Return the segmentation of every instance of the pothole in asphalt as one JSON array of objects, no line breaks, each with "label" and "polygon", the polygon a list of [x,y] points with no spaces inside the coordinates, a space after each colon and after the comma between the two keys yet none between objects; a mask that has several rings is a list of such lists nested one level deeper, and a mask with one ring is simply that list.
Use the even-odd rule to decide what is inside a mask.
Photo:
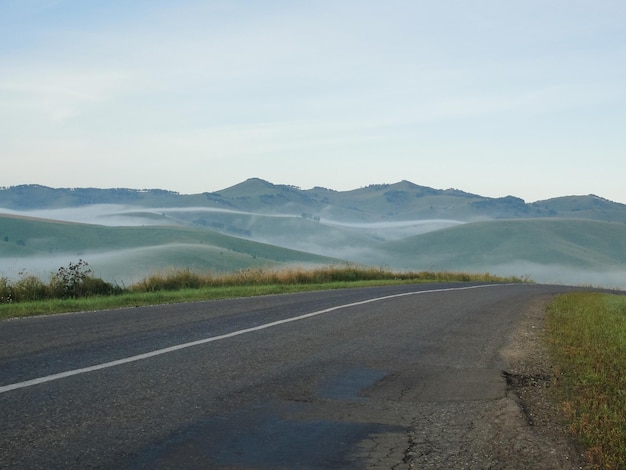
[{"label": "pothole in asphalt", "polygon": [[371,386],[386,376],[386,372],[379,370],[364,368],[356,368],[345,372],[321,383],[318,387],[317,396],[322,399],[353,401],[359,402],[366,400],[361,394],[361,392]]},{"label": "pothole in asphalt", "polygon": [[525,387],[530,387],[545,386],[552,380],[552,376],[548,374],[536,374],[532,375],[511,373],[507,371],[503,371],[503,375],[505,379],[508,386],[515,389]]},{"label": "pothole in asphalt", "polygon": [[535,388],[544,388],[549,386],[553,378],[551,375],[542,373],[533,375],[512,373],[504,370],[502,374],[506,381],[508,388],[513,391],[517,399],[518,404],[529,426],[535,426],[535,418],[529,407],[530,404],[527,398],[529,391]]}]

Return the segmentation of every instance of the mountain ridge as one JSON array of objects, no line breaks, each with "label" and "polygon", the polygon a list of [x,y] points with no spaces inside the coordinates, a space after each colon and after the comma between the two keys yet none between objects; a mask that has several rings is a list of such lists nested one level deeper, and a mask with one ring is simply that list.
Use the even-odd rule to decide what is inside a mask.
[{"label": "mountain ridge", "polygon": [[34,184],[0,188],[0,208],[21,211],[75,207],[99,204],[116,204],[151,208],[162,207],[201,207],[263,213],[297,214],[304,213],[320,217],[357,221],[409,220],[443,218],[470,221],[485,219],[570,217],[626,223],[626,205],[593,194],[561,196],[529,203],[513,195],[494,198],[466,192],[456,188],[440,189],[419,185],[406,180],[390,184],[374,184],[346,191],[339,191],[317,186],[310,189],[302,189],[294,185],[277,184],[258,178],[249,179],[218,191],[193,194],[186,194],[160,189],[101,188],[55,188]]}]

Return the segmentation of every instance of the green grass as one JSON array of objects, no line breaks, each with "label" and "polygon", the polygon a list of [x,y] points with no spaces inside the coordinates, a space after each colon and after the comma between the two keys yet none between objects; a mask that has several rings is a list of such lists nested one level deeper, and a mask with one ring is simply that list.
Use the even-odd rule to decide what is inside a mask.
[{"label": "green grass", "polygon": [[586,450],[586,457],[592,468],[605,469],[626,469],[626,296],[594,293],[576,293],[557,297],[547,309],[546,326],[548,338],[557,366],[557,398],[568,421],[569,430]]},{"label": "green grass", "polygon": [[[38,291],[49,292],[49,288],[41,281],[37,283],[32,276],[27,276],[28,282],[11,284],[5,278],[4,285],[0,283],[0,303],[0,319],[25,316],[78,311],[85,311],[169,303],[186,302],[329,289],[406,283],[441,282],[524,282],[518,278],[501,278],[488,274],[413,272],[400,273],[378,268],[366,268],[355,266],[340,266],[311,269],[292,269],[272,270],[254,269],[219,275],[195,272],[188,269],[168,271],[154,274],[126,288],[116,288],[111,295],[91,295],[87,293],[79,298],[50,298],[43,300],[34,300],[32,293],[34,285]],[[24,301],[13,301],[19,298],[27,299]],[[11,292],[11,297],[1,293]],[[94,284],[101,289],[102,285]]]}]

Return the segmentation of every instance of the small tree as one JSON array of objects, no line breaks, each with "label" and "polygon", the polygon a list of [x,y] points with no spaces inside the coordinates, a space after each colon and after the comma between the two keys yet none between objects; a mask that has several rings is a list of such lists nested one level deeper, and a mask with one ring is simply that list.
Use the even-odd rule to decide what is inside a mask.
[{"label": "small tree", "polygon": [[81,259],[76,263],[70,262],[68,267],[60,267],[53,276],[50,284],[57,297],[66,298],[76,298],[85,294],[85,284],[92,271],[86,261]]}]

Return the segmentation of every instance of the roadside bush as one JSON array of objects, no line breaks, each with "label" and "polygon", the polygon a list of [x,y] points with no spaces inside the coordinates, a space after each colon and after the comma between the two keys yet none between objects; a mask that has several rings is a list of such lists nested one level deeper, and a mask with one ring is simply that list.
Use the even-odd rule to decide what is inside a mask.
[{"label": "roadside bush", "polygon": [[58,298],[75,298],[84,297],[92,295],[109,295],[123,292],[121,288],[113,285],[101,279],[91,276],[92,271],[86,261],[81,259],[76,263],[70,262],[68,267],[60,267],[56,273],[52,275],[49,287],[53,297]]},{"label": "roadside bush", "polygon": [[59,298],[73,298],[80,297],[83,292],[83,286],[85,278],[87,278],[91,272],[87,262],[81,259],[76,263],[70,262],[68,267],[60,267],[56,273],[51,276],[50,283],[50,287],[54,297]]},{"label": "roadside bush", "polygon": [[0,303],[10,303],[14,301],[13,287],[10,281],[5,277],[0,277]]},{"label": "roadside bush", "polygon": [[45,299],[49,297],[49,288],[37,277],[20,273],[23,276],[18,281],[14,282],[5,277],[0,278],[0,303],[7,303],[28,301]]},{"label": "roadside bush", "polygon": [[50,293],[48,286],[41,281],[38,277],[31,275],[25,275],[12,286],[14,301],[19,302],[25,301],[42,300],[50,297]]},{"label": "roadside bush", "polygon": [[83,279],[82,292],[84,296],[98,295],[102,296],[113,295],[119,295],[123,293],[124,289],[120,286],[109,283],[100,278],[89,276]]},{"label": "roadside bush", "polygon": [[70,262],[69,266],[59,268],[57,272],[50,276],[50,282],[46,284],[37,277],[20,272],[21,278],[16,281],[12,281],[6,277],[0,277],[0,304],[5,304],[17,302],[39,301],[56,298],[73,298],[93,296],[97,295],[104,296],[121,294],[126,290],[98,278],[91,276],[91,270],[83,259],[75,263]]},{"label": "roadside bush", "polygon": [[155,273],[132,285],[130,290],[140,292],[153,292],[163,290],[172,290],[192,288],[199,288],[209,284],[205,278],[198,274],[188,269],[174,270],[164,273]]}]

